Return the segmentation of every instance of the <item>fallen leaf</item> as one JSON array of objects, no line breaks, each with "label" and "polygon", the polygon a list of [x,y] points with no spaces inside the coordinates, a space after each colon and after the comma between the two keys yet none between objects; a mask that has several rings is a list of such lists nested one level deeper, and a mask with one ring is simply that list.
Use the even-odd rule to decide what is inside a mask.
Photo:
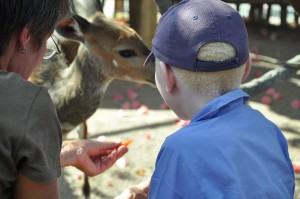
[{"label": "fallen leaf", "polygon": [[108,181],[107,184],[108,187],[114,187],[113,183],[110,181]]},{"label": "fallen leaf", "polygon": [[144,169],[140,169],[136,171],[137,175],[144,176],[145,176],[146,172]]},{"label": "fallen leaf", "polygon": [[138,94],[134,89],[127,89],[127,95],[130,100],[133,100],[137,98]]}]

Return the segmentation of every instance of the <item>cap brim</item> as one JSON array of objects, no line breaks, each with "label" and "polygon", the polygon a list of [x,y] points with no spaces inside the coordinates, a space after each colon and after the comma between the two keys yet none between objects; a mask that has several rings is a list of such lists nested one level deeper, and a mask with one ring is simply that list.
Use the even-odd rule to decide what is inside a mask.
[{"label": "cap brim", "polygon": [[144,66],[148,66],[146,65],[150,63],[149,62],[153,59],[154,59],[155,55],[154,57],[154,54],[152,50],[146,59],[143,65]]}]

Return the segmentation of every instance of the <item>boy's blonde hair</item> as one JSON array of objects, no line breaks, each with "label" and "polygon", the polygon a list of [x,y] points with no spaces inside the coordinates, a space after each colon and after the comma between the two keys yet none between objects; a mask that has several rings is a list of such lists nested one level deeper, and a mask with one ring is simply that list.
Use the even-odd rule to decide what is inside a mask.
[{"label": "boy's blonde hair", "polygon": [[[242,79],[246,63],[241,66],[233,69],[215,72],[194,72],[175,67],[172,67],[177,75],[181,79],[191,88],[200,94],[202,94],[214,96],[218,96],[228,92],[235,89],[239,87]],[[235,56],[236,52],[234,47],[228,43],[220,42],[213,42],[205,45],[199,49],[197,59],[201,61],[223,61],[231,59]]]}]

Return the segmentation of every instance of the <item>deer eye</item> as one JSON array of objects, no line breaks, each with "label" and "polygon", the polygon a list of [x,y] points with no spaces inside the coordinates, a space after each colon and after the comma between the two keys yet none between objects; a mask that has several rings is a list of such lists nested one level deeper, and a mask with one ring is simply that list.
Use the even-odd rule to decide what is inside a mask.
[{"label": "deer eye", "polygon": [[134,57],[132,56],[137,56],[137,55],[134,50],[120,50],[119,53],[122,57],[127,58]]}]

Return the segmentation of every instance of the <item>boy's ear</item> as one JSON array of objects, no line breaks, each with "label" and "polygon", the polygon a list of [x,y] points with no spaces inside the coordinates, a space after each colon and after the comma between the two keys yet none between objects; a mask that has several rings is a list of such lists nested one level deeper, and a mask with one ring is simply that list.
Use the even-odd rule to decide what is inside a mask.
[{"label": "boy's ear", "polygon": [[18,48],[26,49],[26,46],[30,40],[31,36],[30,37],[30,32],[28,26],[26,26],[17,34]]},{"label": "boy's ear", "polygon": [[169,65],[161,61],[160,62],[160,66],[162,70],[163,76],[165,78],[166,82],[166,91],[170,93],[175,89],[176,85],[176,79],[174,75],[173,71]]},{"label": "boy's ear", "polygon": [[248,76],[250,72],[251,68],[251,59],[250,56],[246,62],[246,65],[242,79],[243,82]]}]

